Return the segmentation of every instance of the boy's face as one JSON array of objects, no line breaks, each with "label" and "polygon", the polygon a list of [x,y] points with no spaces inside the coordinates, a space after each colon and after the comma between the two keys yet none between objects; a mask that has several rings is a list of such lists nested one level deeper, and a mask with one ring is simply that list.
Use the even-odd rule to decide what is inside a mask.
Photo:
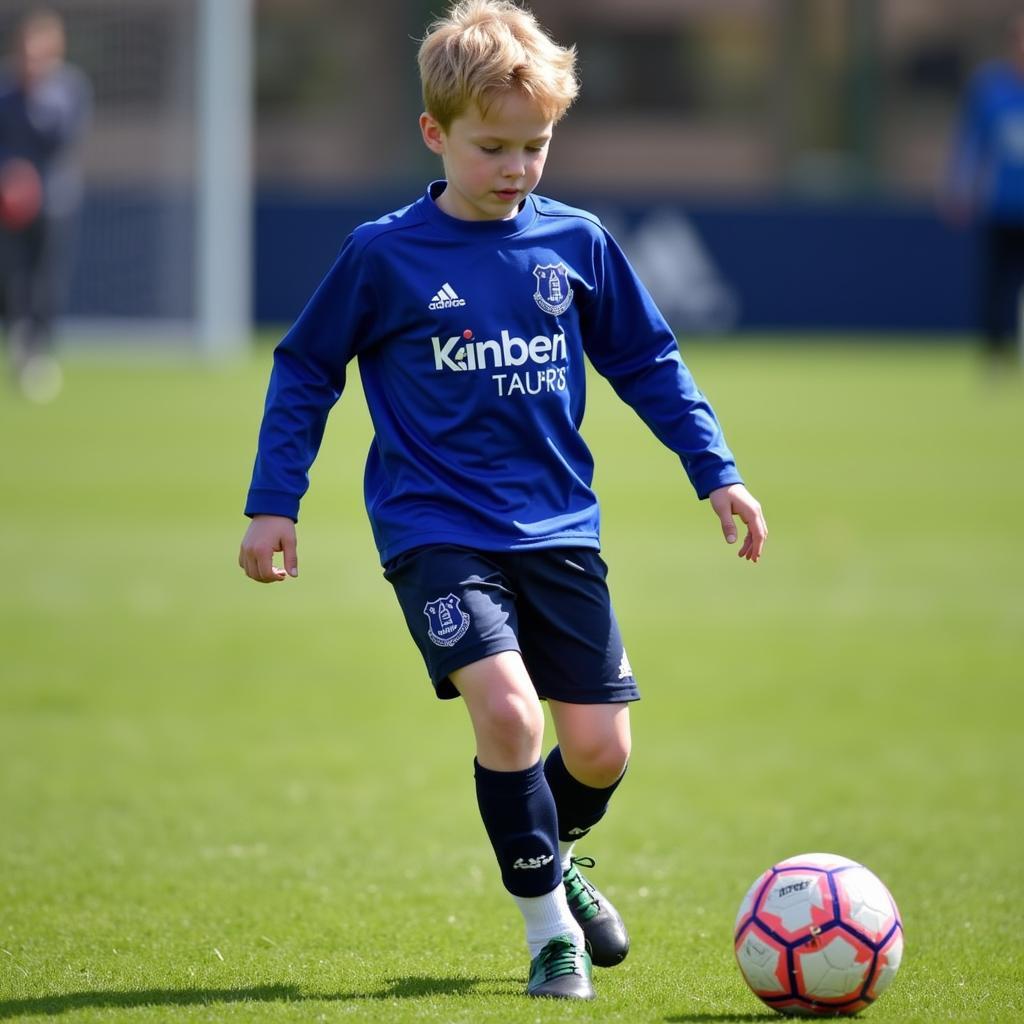
[{"label": "boy's face", "polygon": [[523,93],[513,89],[495,101],[484,118],[476,105],[455,118],[446,131],[429,113],[421,114],[420,125],[426,147],[442,158],[448,184],[436,204],[451,216],[466,220],[499,220],[514,217],[521,202],[537,186],[542,174],[554,123]]}]

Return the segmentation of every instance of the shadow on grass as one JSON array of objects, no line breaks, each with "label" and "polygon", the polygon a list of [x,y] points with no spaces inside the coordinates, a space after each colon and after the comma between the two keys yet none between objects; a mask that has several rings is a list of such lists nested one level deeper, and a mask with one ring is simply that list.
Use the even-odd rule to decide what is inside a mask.
[{"label": "shadow on grass", "polygon": [[702,1013],[698,1014],[682,1014],[664,1018],[666,1024],[729,1024],[729,1022],[742,1022],[777,1021],[782,1019],[778,1013]]},{"label": "shadow on grass", "polygon": [[271,985],[237,988],[211,989],[205,988],[85,991],[0,1001],[0,1020],[28,1016],[54,1016],[86,1008],[127,1009],[151,1006],[189,1006],[254,1002],[337,1002],[367,1000],[383,1000],[465,994],[506,995],[519,989],[495,980],[470,977],[448,978],[414,976],[392,980],[384,988],[362,992],[334,992],[324,993],[306,992],[293,985]]}]

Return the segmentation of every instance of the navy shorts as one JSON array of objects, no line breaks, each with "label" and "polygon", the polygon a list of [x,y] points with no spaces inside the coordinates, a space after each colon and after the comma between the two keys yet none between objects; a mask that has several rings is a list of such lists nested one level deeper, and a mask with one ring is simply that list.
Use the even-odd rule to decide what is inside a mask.
[{"label": "navy shorts", "polygon": [[459,696],[448,674],[475,661],[505,651],[519,651],[539,696],[572,703],[589,704],[634,701],[640,696],[622,641],[606,583],[607,567],[596,550],[574,547],[543,548],[520,552],[484,552],[451,545],[431,545],[402,553],[385,565],[385,577],[391,582],[439,698],[448,699]]}]

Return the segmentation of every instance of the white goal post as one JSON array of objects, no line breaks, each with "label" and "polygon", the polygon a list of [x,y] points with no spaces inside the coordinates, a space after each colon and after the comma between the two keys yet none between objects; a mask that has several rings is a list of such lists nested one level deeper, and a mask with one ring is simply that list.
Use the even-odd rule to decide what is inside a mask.
[{"label": "white goal post", "polygon": [[197,334],[202,352],[208,356],[229,356],[246,349],[251,333],[252,108],[253,104],[252,42],[252,0],[199,0],[198,51],[198,122],[199,126],[196,279]]}]

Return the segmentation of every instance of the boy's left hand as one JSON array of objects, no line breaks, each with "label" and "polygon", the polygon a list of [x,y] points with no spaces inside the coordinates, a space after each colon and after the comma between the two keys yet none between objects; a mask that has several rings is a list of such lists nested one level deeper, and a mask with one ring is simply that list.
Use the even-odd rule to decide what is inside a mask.
[{"label": "boy's left hand", "polygon": [[742,484],[734,484],[711,491],[709,498],[710,502],[721,523],[723,533],[728,543],[735,543],[737,536],[737,529],[733,517],[738,515],[747,527],[747,533],[737,556],[755,562],[759,561],[767,535],[767,528],[760,504]]}]

